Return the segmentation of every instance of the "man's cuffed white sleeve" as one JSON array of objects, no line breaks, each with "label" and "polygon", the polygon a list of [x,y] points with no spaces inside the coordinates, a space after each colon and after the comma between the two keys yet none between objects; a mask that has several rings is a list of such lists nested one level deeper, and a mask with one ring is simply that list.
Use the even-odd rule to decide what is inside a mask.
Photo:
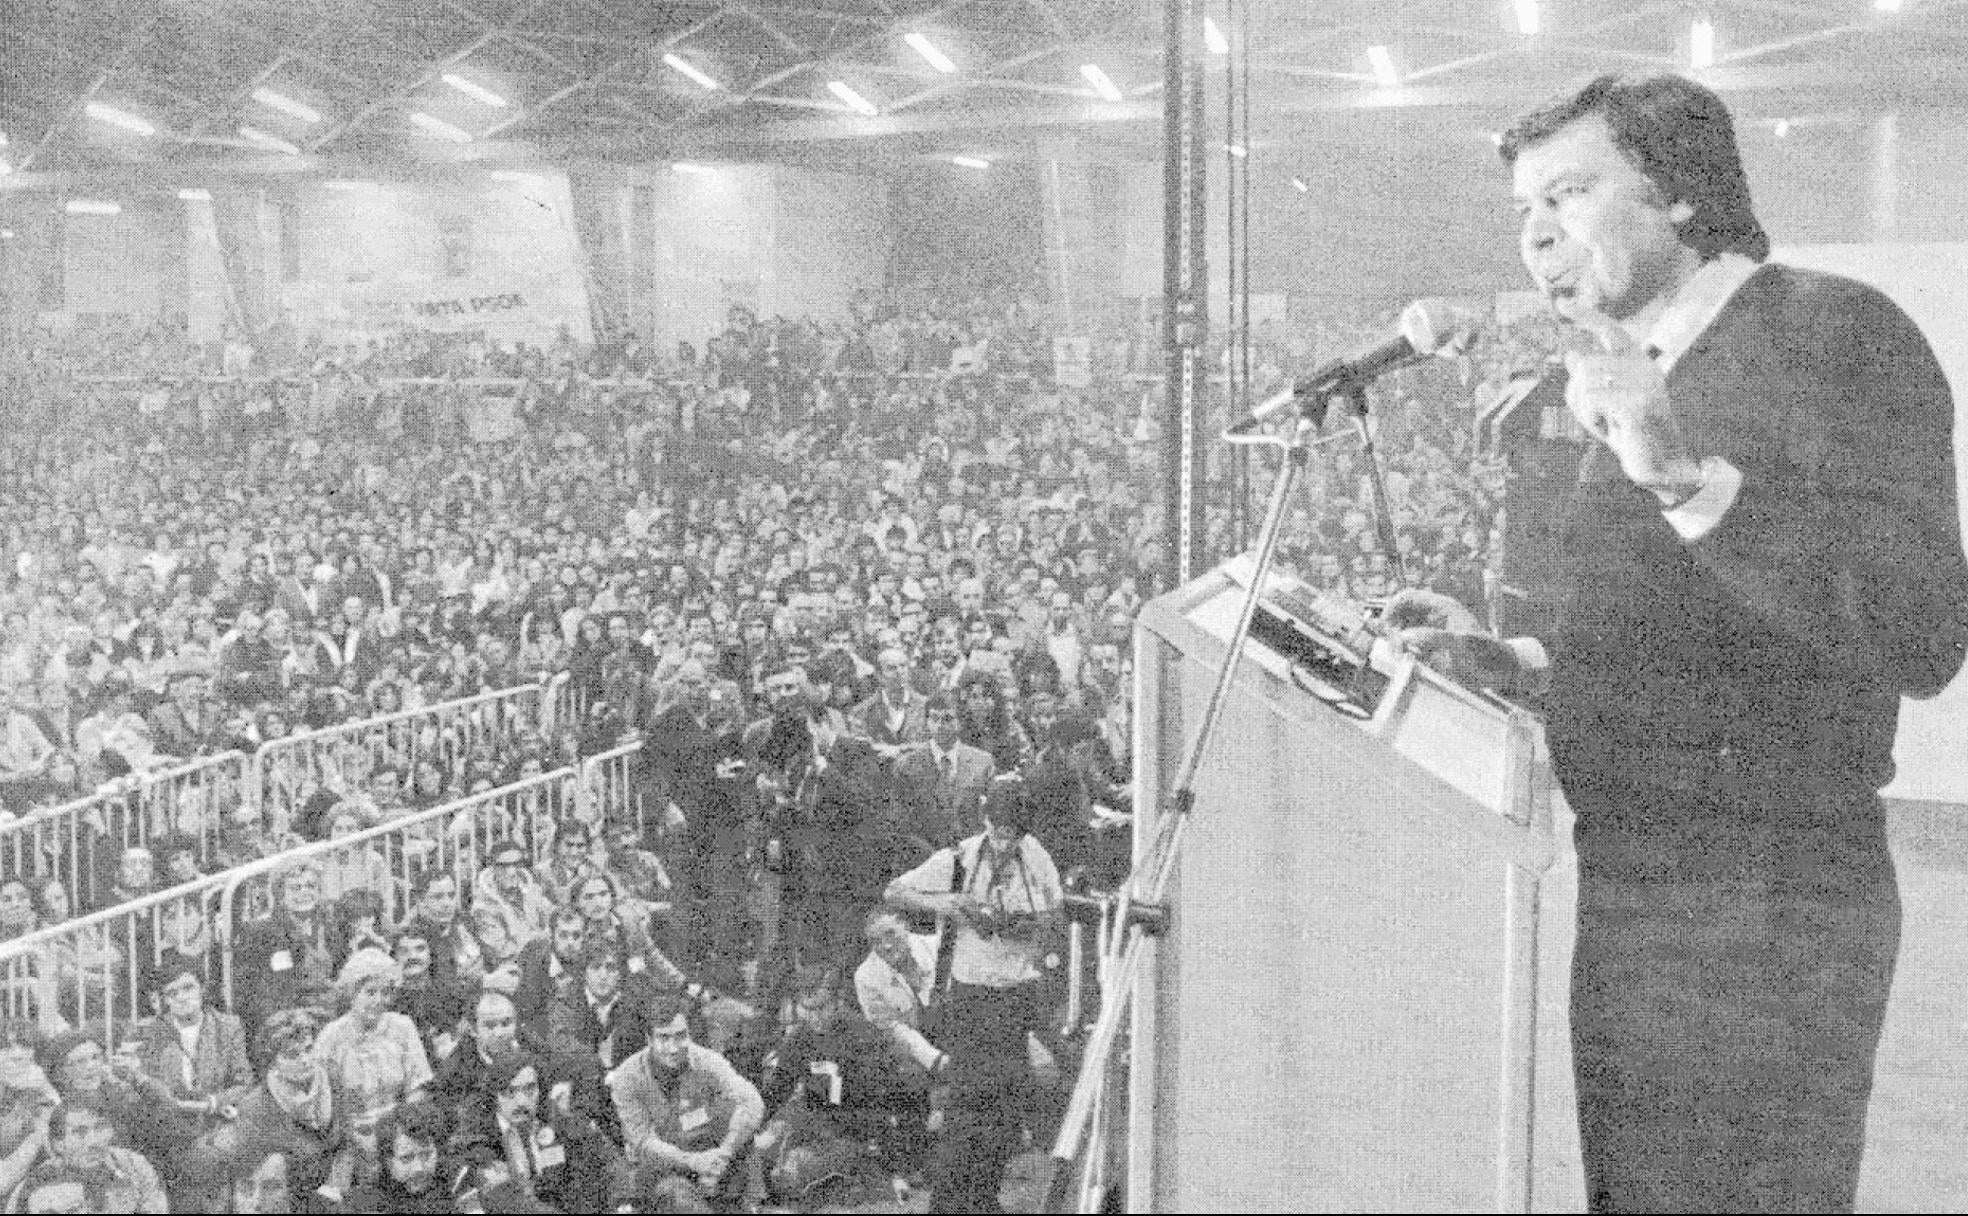
[{"label": "man's cuffed white sleeve", "polygon": [[1701,461],[1702,487],[1693,496],[1676,507],[1663,511],[1663,516],[1684,541],[1696,541],[1710,533],[1721,521],[1740,495],[1743,479],[1742,473],[1730,461],[1718,456],[1709,456]]}]

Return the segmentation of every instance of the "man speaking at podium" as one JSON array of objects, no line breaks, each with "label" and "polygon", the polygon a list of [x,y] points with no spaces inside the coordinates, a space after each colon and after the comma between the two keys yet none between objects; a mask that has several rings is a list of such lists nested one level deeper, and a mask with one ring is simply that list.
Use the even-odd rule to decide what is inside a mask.
[{"label": "man speaking at podium", "polygon": [[[1853,281],[1767,263],[1769,241],[1753,213],[1728,111],[1713,93],[1679,77],[1605,78],[1518,121],[1501,140],[1521,222],[1520,253],[1538,288],[1597,351],[1568,358],[1567,406],[1592,438],[1565,525],[1571,584],[1551,651],[1545,707],[1553,765],[1572,810],[1581,880],[1570,1016],[1588,1201],[1594,1211],[1836,1211],[1854,1206],[1872,1070],[1899,943],[1900,907],[1878,790],[1889,780],[1900,696],[1935,695],[1959,670],[1968,633],[1968,581],[1958,524],[1949,386],[1921,333],[1884,295]],[[1426,660],[1462,674],[1501,648],[1459,631],[1474,620],[1427,593],[1403,593],[1387,613]]]}]

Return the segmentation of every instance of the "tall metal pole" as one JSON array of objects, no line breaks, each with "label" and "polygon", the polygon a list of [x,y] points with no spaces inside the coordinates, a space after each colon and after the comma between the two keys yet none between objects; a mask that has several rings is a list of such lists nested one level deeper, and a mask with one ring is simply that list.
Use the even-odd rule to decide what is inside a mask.
[{"label": "tall metal pole", "polygon": [[1167,567],[1177,583],[1188,583],[1205,565],[1203,410],[1202,394],[1207,385],[1207,284],[1204,250],[1204,209],[1206,173],[1203,132],[1203,10],[1201,0],[1165,0],[1164,239],[1164,312],[1167,389],[1163,432]]}]

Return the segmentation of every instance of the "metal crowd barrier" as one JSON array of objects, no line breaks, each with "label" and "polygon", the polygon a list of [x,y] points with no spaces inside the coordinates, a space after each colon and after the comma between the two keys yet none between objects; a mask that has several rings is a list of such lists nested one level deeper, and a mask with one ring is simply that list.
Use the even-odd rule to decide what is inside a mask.
[{"label": "metal crowd barrier", "polygon": [[147,846],[166,833],[179,832],[193,839],[202,865],[215,857],[224,811],[249,796],[254,785],[253,758],[234,750],[172,767],[129,775],[79,799],[0,824],[0,872],[40,882],[60,881],[75,908],[99,908],[115,883],[118,860],[128,847]]},{"label": "metal crowd barrier", "polygon": [[214,931],[214,913],[224,888],[222,882],[209,876],[0,943],[0,1015],[51,1029],[59,1025],[99,1024],[107,1037],[111,1026],[151,1014],[148,996],[158,971],[166,961],[189,960],[200,972],[211,992],[223,969]]},{"label": "metal crowd barrier", "polygon": [[290,830],[310,797],[322,790],[338,795],[355,794],[377,769],[387,766],[399,770],[407,779],[419,763],[430,760],[451,771],[483,752],[493,756],[522,729],[537,729],[543,720],[545,700],[541,684],[528,684],[313,731],[297,733],[262,745],[256,755],[259,807],[275,834]]},{"label": "metal crowd barrier", "polygon": [[586,768],[596,779],[584,783],[582,768],[567,767],[390,821],[345,837],[303,846],[0,943],[0,1017],[51,1026],[88,1024],[110,1037],[118,1026],[154,1013],[149,998],[160,967],[181,957],[190,960],[205,978],[208,991],[232,1006],[233,953],[240,931],[270,914],[278,875],[307,862],[322,873],[322,913],[341,929],[341,914],[329,912],[334,901],[359,888],[376,892],[382,905],[376,928],[380,934],[409,914],[417,887],[438,869],[455,875],[462,890],[471,891],[493,844],[518,842],[535,864],[549,856],[557,823],[569,817],[601,817],[603,806],[581,807],[584,787],[603,799],[620,796],[609,773],[619,758],[614,753],[589,759]]},{"label": "metal crowd barrier", "polygon": [[632,737],[605,751],[581,760],[577,766],[579,774],[579,812],[582,819],[592,825],[613,824],[632,820],[640,828],[645,827],[645,808],[635,778],[635,759],[641,748],[640,737]]}]

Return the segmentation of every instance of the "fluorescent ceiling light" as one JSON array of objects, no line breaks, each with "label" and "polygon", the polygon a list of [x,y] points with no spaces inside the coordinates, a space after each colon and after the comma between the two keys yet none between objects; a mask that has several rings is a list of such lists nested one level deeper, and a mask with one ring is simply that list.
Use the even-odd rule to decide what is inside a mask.
[{"label": "fluorescent ceiling light", "polygon": [[708,90],[717,90],[720,86],[718,81],[680,56],[674,53],[664,53],[663,62],[701,87]]},{"label": "fluorescent ceiling light", "polygon": [[880,113],[879,108],[865,98],[843,81],[835,80],[828,83],[829,90],[852,110],[865,116],[875,116]]},{"label": "fluorescent ceiling light", "polygon": [[117,202],[89,199],[70,199],[65,204],[64,210],[69,215],[115,216],[121,214],[121,207]]},{"label": "fluorescent ceiling light", "polygon": [[322,183],[324,189],[341,192],[357,192],[372,191],[380,189],[379,183],[365,180],[331,179]]},{"label": "fluorescent ceiling light", "polygon": [[1301,193],[1305,193],[1309,192],[1309,185],[1301,178],[1296,176],[1292,178],[1290,183],[1293,189]]},{"label": "fluorescent ceiling light", "polygon": [[977,157],[959,155],[952,157],[952,163],[960,167],[979,170],[989,169],[990,161],[986,159]]},{"label": "fluorescent ceiling light", "polygon": [[904,35],[904,41],[938,72],[949,74],[957,71],[957,65],[951,60],[924,35],[918,32],[912,32]]},{"label": "fluorescent ceiling light", "polygon": [[1387,46],[1375,45],[1368,48],[1367,53],[1376,80],[1382,87],[1397,87],[1400,82],[1400,77]]},{"label": "fluorescent ceiling light", "polygon": [[1786,138],[1790,132],[1791,128],[1791,122],[1787,119],[1779,119],[1774,125],[1773,131],[1775,138],[1782,139]]},{"label": "fluorescent ceiling light", "polygon": [[156,135],[156,127],[148,121],[136,115],[101,102],[91,101],[85,104],[84,111],[88,117],[147,137]]},{"label": "fluorescent ceiling light", "polygon": [[1225,151],[1234,158],[1243,159],[1248,156],[1248,150],[1243,144],[1225,144]]},{"label": "fluorescent ceiling light", "polygon": [[1874,0],[1874,7],[1877,11],[1886,12],[1899,12],[1902,7],[1902,0]]},{"label": "fluorescent ceiling light", "polygon": [[1704,18],[1693,22],[1690,35],[1690,62],[1693,69],[1701,69],[1713,66],[1715,59],[1715,30],[1712,22]]},{"label": "fluorescent ceiling light", "polygon": [[410,114],[411,122],[431,135],[458,143],[469,143],[472,139],[471,134],[443,120],[421,111]]},{"label": "fluorescent ceiling light", "polygon": [[1540,27],[1540,15],[1538,0],[1514,0],[1514,8],[1517,25],[1520,33],[1526,35],[1537,35]]},{"label": "fluorescent ceiling light", "polygon": [[10,240],[15,239],[16,235],[12,229],[0,229],[0,240]]},{"label": "fluorescent ceiling light", "polygon": [[1102,98],[1111,102],[1119,102],[1125,99],[1121,91],[1097,64],[1088,63],[1082,65],[1080,69],[1081,74]]},{"label": "fluorescent ceiling light", "polygon": [[13,172],[13,167],[9,161],[0,157],[0,176],[4,176]]},{"label": "fluorescent ceiling light", "polygon": [[209,190],[204,188],[184,188],[177,191],[176,197],[182,201],[193,202],[212,202],[212,196]]},{"label": "fluorescent ceiling light", "polygon": [[258,146],[292,156],[300,155],[299,146],[272,134],[250,126],[240,126],[237,131],[240,137]]},{"label": "fluorescent ceiling light", "polygon": [[706,175],[714,171],[711,167],[702,165],[684,162],[675,162],[671,167],[673,172],[689,175]]},{"label": "fluorescent ceiling light", "polygon": [[266,87],[257,87],[251,93],[252,98],[264,105],[287,114],[305,123],[312,124],[319,123],[322,117],[319,112],[304,104]]},{"label": "fluorescent ceiling light", "polygon": [[1212,54],[1223,55],[1229,53],[1229,43],[1225,34],[1212,18],[1205,16],[1204,21],[1204,39],[1207,50]]},{"label": "fluorescent ceiling light", "polygon": [[525,171],[505,169],[492,170],[489,176],[494,180],[515,183],[531,183],[539,180],[539,175]]},{"label": "fluorescent ceiling light", "polygon": [[490,107],[502,108],[507,105],[506,99],[461,75],[448,72],[439,77],[442,81],[456,90]]}]

